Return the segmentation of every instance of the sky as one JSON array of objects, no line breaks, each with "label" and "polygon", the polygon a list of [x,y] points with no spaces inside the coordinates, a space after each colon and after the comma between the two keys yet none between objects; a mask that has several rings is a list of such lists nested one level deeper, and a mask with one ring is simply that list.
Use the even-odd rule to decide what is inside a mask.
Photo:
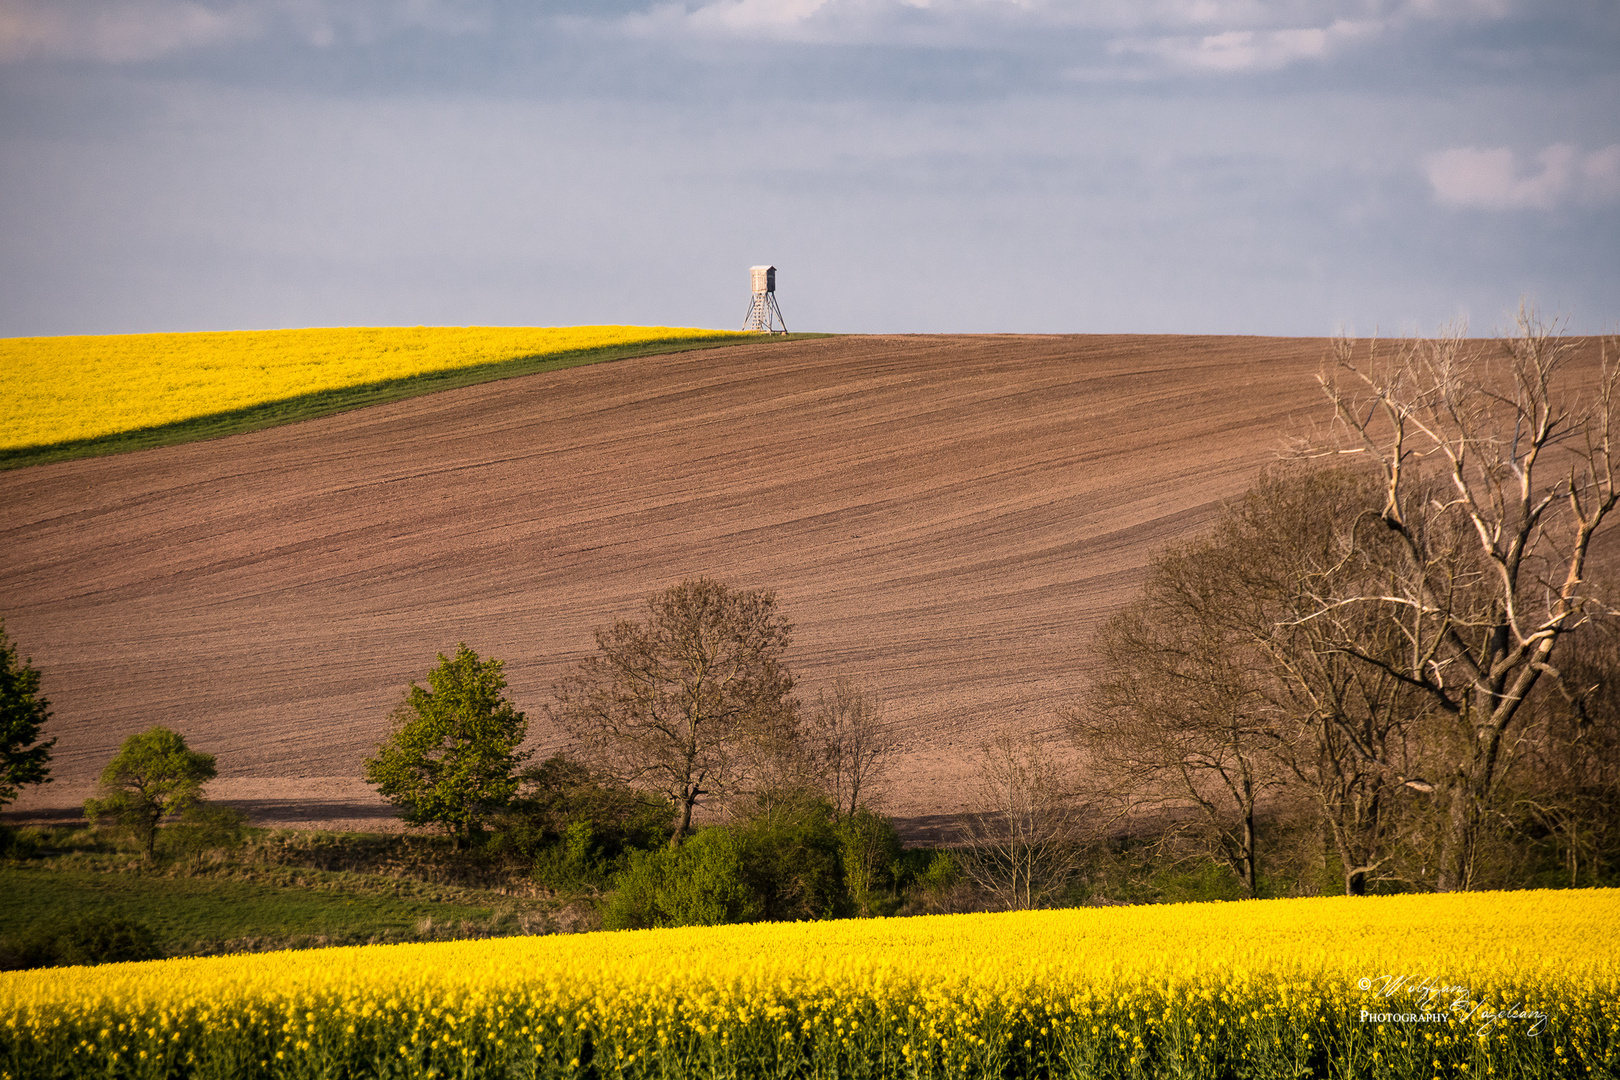
[{"label": "sky", "polygon": [[1620,2],[1599,0],[0,0],[0,336],[364,325],[562,325],[613,323],[741,328],[749,303],[748,266],[771,262],[788,329],[847,332],[1094,332],[1389,335],[1506,328],[1522,302],[1580,334],[1620,330]]}]

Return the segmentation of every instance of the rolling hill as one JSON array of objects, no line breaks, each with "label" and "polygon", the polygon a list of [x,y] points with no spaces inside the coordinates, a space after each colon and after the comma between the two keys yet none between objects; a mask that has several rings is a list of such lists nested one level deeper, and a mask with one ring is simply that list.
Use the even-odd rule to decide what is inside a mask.
[{"label": "rolling hill", "polygon": [[905,747],[889,779],[888,809],[918,838],[962,808],[976,746],[1000,728],[1056,732],[1058,710],[1084,687],[1090,629],[1130,598],[1155,547],[1199,528],[1297,433],[1328,416],[1314,378],[1330,348],[1326,340],[1235,337],[985,335],[845,337],[646,357],[480,385],[214,441],[0,473],[0,614],[53,701],[56,783],[26,794],[14,809],[35,818],[73,815],[123,737],[157,723],[174,727],[219,759],[213,794],[249,809],[261,822],[378,827],[388,813],[359,776],[403,687],[461,641],[506,663],[511,690],[542,752],[560,745],[542,715],[551,682],[593,647],[592,629],[636,613],[645,596],[687,576],[706,574],[740,587],[773,587],[797,629],[792,659],[807,700],[840,673],[862,677],[878,691]]}]

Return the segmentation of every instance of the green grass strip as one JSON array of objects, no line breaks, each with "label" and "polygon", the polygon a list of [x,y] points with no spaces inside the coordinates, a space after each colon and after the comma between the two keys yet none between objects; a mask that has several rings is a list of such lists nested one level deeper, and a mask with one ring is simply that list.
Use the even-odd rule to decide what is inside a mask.
[{"label": "green grass strip", "polygon": [[213,878],[30,868],[0,869],[0,938],[17,939],[63,916],[88,915],[132,920],[149,926],[166,954],[210,953],[235,942],[255,941],[265,945],[295,945],[319,941],[331,943],[363,943],[378,937],[403,940],[416,937],[424,918],[442,926],[487,926],[496,910],[469,897],[448,901],[431,899],[404,882],[397,896],[382,892],[374,881],[344,881],[339,875],[301,874],[297,885]]}]

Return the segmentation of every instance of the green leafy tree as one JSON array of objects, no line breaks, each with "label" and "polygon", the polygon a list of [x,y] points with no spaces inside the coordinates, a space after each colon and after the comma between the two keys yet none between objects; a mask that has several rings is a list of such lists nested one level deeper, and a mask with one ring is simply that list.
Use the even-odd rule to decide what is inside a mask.
[{"label": "green leafy tree", "polygon": [[39,695],[40,673],[32,667],[29,660],[20,660],[0,621],[0,807],[14,801],[23,785],[50,783],[48,763],[55,739],[39,742],[40,729],[50,717],[49,700]]},{"label": "green leafy tree", "polygon": [[902,851],[900,840],[891,820],[863,807],[838,819],[835,826],[846,889],[854,912],[862,917],[894,914],[900,904],[895,873]]},{"label": "green leafy tree", "polygon": [[413,826],[439,825],[451,833],[459,849],[481,831],[486,820],[511,802],[519,787],[518,767],[529,755],[517,749],[526,735],[526,719],[506,698],[502,660],[483,660],[463,643],[451,659],[439,654],[439,665],[428,674],[428,689],[412,683],[392,717],[396,730],[366,763],[366,780],[403,811],[402,817]]},{"label": "green leafy tree", "polygon": [[99,778],[103,797],[86,802],[86,816],[93,820],[110,818],[131,832],[140,843],[148,860],[154,858],[158,830],[165,817],[182,814],[202,801],[203,785],[216,776],[215,757],[190,750],[181,734],[157,725],[146,732],[130,736]]}]

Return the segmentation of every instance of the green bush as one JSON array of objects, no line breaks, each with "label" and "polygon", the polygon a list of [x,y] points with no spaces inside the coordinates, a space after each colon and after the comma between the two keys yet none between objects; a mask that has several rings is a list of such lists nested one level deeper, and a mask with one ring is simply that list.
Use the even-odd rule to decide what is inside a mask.
[{"label": "green bush", "polygon": [[7,825],[0,825],[0,858],[16,861],[28,860],[37,856],[39,852],[38,829],[20,829]]},{"label": "green bush", "polygon": [[608,863],[597,840],[593,823],[587,819],[568,823],[561,837],[541,848],[534,859],[532,873],[536,882],[560,891],[570,891],[603,884],[609,875]]},{"label": "green bush", "polygon": [[803,794],[796,797],[771,801],[774,808],[732,828],[741,849],[744,879],[749,885],[762,919],[773,921],[795,921],[842,917],[856,911],[846,888],[840,836],[831,804],[819,796]]},{"label": "green bush", "polygon": [[916,885],[921,888],[932,890],[943,890],[951,888],[961,880],[961,869],[954,855],[949,851],[940,850],[933,852],[926,866],[916,879]]},{"label": "green bush", "polygon": [[893,915],[900,906],[898,882],[902,850],[898,834],[888,819],[869,810],[861,809],[840,819],[836,826],[841,866],[849,903],[853,913],[863,917]]},{"label": "green bush", "polygon": [[631,854],[629,867],[613,879],[614,888],[604,908],[602,920],[604,929],[631,929],[704,925],[756,921],[763,913],[744,874],[742,844],[725,828],[704,829],[678,847]]},{"label": "green bush", "polygon": [[668,841],[674,813],[667,800],[643,794],[595,773],[579,762],[558,754],[521,774],[521,793],[496,821],[483,849],[491,857],[531,869],[534,880],[558,891],[604,888],[614,872],[625,867],[630,852],[658,848]]},{"label": "green bush", "polygon": [[164,830],[162,838],[163,851],[195,869],[199,868],[210,853],[230,854],[241,848],[245,840],[248,823],[246,815],[234,808],[218,804],[198,803],[186,809],[179,821]]},{"label": "green bush", "polygon": [[[705,828],[680,847],[632,855],[629,868],[617,876],[602,919],[605,928],[699,925],[760,920],[793,921],[891,914],[899,907],[897,864],[901,855],[898,837],[888,820],[866,811],[840,819],[826,799],[810,793],[774,792],[756,802],[763,809],[735,826]],[[551,865],[557,873],[565,872],[569,859],[560,852]]]},{"label": "green bush", "polygon": [[986,897],[982,896],[964,876],[956,856],[952,851],[943,849],[914,848],[901,851],[895,863],[896,882],[894,887],[903,899],[897,913],[905,916],[989,910]]}]

